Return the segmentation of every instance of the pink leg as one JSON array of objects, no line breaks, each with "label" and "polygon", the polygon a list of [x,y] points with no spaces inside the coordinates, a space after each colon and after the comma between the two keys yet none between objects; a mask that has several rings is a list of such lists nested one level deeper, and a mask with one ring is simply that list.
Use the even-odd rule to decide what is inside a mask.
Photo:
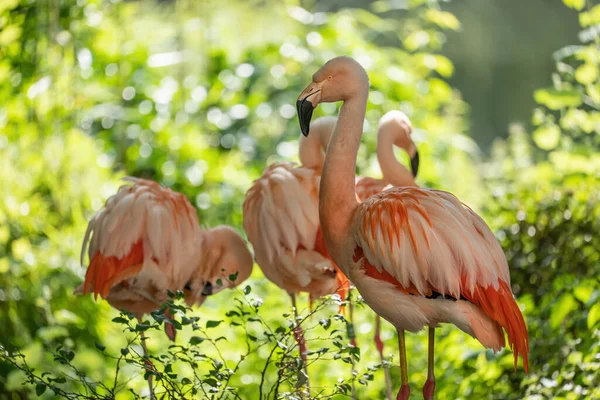
[{"label": "pink leg", "polygon": [[[146,337],[144,331],[140,331],[140,340],[142,348],[144,353],[145,359],[144,361],[145,367],[148,371],[154,371],[156,370],[153,364],[150,360],[146,345]],[[150,399],[152,400],[156,399],[153,391],[153,375],[149,373],[147,381],[150,393]],[[136,315],[137,320],[138,319],[139,323],[143,323],[142,315]]]},{"label": "pink leg", "polygon": [[435,383],[434,368],[434,346],[435,332],[433,327],[429,327],[428,350],[428,375],[427,380],[423,388],[423,392],[424,400],[433,400],[434,398]]},{"label": "pink leg", "polygon": [[381,317],[377,314],[375,324],[375,331],[374,340],[377,349],[379,353],[382,367],[384,371],[385,380],[386,384],[386,400],[392,400],[392,388],[391,379],[390,375],[389,370],[385,364],[385,358],[383,352],[384,345],[382,340],[380,336],[381,324]]},{"label": "pink leg", "polygon": [[398,337],[400,357],[401,377],[402,384],[399,392],[397,396],[397,400],[408,400],[410,395],[410,388],[408,384],[407,362],[406,357],[406,350],[405,341],[404,330],[398,330]]},{"label": "pink leg", "polygon": [[[307,361],[307,356],[306,354],[307,350],[306,341],[304,336],[303,331],[300,325],[296,325],[293,331],[295,339],[298,345],[301,358],[303,365],[303,371],[306,378],[306,384],[309,388],[308,382]],[[291,296],[294,315],[295,324],[298,324],[298,313],[296,303],[295,295],[293,294],[289,296]]]},{"label": "pink leg", "polygon": [[348,335],[352,346],[357,347],[356,337],[354,327],[353,316],[354,312],[354,308],[353,304],[352,299],[353,298],[349,297],[349,319],[350,327],[348,330]]}]

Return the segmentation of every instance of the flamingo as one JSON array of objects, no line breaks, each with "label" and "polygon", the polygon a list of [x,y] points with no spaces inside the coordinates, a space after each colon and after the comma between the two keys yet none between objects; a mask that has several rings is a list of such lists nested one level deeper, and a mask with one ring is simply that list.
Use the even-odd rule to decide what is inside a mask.
[{"label": "flamingo", "polygon": [[[406,114],[397,110],[392,110],[383,115],[380,119],[378,126],[377,149],[377,159],[384,179],[377,179],[370,177],[358,177],[356,180],[356,192],[361,202],[376,194],[392,186],[416,186],[415,179],[417,175],[419,166],[419,153],[411,137],[412,127],[410,120]],[[411,166],[410,172],[395,158],[393,150],[394,145],[406,151],[410,158]]]},{"label": "flamingo", "polygon": [[[357,288],[366,302],[375,312],[394,325],[398,332],[401,374],[401,386],[396,399],[406,400],[410,394],[408,379],[404,331],[416,332],[427,326],[434,328],[440,323],[451,323],[476,339],[485,347],[500,351],[505,345],[504,330],[514,354],[515,370],[520,356],[526,373],[528,369],[529,340],[525,321],[511,291],[509,269],[502,249],[483,219],[453,195],[444,191],[414,187],[390,188],[361,203],[356,201],[354,173],[369,89],[369,81],[366,71],[351,57],[336,57],[325,64],[313,75],[312,81],[300,95],[297,102],[301,131],[306,137],[310,132],[309,122],[314,108],[321,102],[344,101],[326,155],[319,194],[319,214],[325,244],[335,263]],[[428,377],[423,389],[424,399],[433,399],[435,387],[434,364],[434,338],[429,330]]]},{"label": "flamingo", "polygon": [[[419,155],[416,147],[411,137],[412,125],[407,115],[397,110],[392,110],[382,116],[378,126],[377,149],[377,159],[382,171],[383,179],[358,176],[356,180],[356,195],[361,202],[378,193],[393,186],[417,186],[415,180],[419,166]],[[299,158],[303,165],[322,170],[326,150],[332,133],[337,121],[336,117],[320,117],[311,124],[311,137],[300,137]],[[379,315],[376,315],[374,341],[383,367],[385,360],[383,351],[384,345],[380,337],[381,323]],[[394,157],[393,146],[397,146],[406,151],[411,159],[411,173]],[[391,378],[388,369],[384,367],[387,399],[392,399],[391,384]],[[353,305],[350,301],[350,319],[352,324],[353,314]],[[356,340],[352,336],[351,345],[357,346]]]},{"label": "flamingo", "polygon": [[[300,157],[307,164],[297,167],[290,163],[276,163],[267,167],[260,178],[256,180],[247,192],[243,206],[243,226],[248,238],[254,249],[256,261],[266,277],[290,295],[294,314],[297,321],[296,293],[307,291],[312,299],[329,294],[338,293],[343,300],[349,285],[347,279],[331,260],[324,243],[320,228],[318,210],[319,183],[323,157],[321,139],[329,136],[336,122],[330,118],[320,118],[311,125],[315,133],[315,137],[307,138],[300,143]],[[301,328],[296,326],[294,333],[303,362],[303,371],[307,377],[306,360],[306,345]]]},{"label": "flamingo", "polygon": [[[90,260],[84,283],[75,290],[76,295],[92,293],[105,299],[116,309],[122,308],[134,314],[141,323],[143,315],[160,308],[162,303],[168,299],[168,291],[183,290],[187,305],[202,304],[208,296],[241,283],[250,276],[253,264],[252,256],[241,236],[229,226],[219,226],[209,230],[201,230],[195,210],[184,196],[149,180],[128,177],[123,180],[131,184],[122,185],[116,194],[108,199],[104,207],[89,222],[83,242],[81,257],[82,265],[87,246]],[[165,322],[165,330],[169,338],[174,341],[176,332],[172,324]],[[145,335],[141,333],[142,346],[146,357]],[[152,392],[151,375],[148,381]],[[167,310],[167,319],[171,318]]]},{"label": "flamingo", "polygon": [[[412,125],[407,115],[397,110],[392,110],[383,115],[379,121],[377,143],[377,159],[382,171],[383,179],[377,179],[370,177],[357,177],[356,182],[356,193],[361,203],[374,195],[394,186],[402,187],[409,186],[417,186],[415,182],[419,166],[419,155],[416,147],[411,137]],[[380,336],[381,326],[381,317],[376,313],[374,341],[379,354],[385,377],[387,399],[392,399],[392,390],[391,379],[388,368],[384,366],[385,359],[383,350],[384,346]],[[411,173],[394,157],[393,146],[398,146],[407,152],[411,161]]]}]

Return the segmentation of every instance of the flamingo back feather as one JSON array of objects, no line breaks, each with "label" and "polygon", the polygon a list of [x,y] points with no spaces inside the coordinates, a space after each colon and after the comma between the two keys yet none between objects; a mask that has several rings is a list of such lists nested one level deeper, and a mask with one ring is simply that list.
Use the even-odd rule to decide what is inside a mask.
[{"label": "flamingo back feather", "polygon": [[83,287],[83,294],[93,293],[106,299],[112,287],[124,281],[135,277],[142,289],[151,288],[153,292],[164,292],[168,289],[174,290],[181,289],[189,279],[199,261],[199,252],[202,239],[202,234],[195,211],[185,197],[161,186],[155,182],[134,178],[123,179],[134,184],[121,186],[116,194],[107,200],[104,208],[99,211],[89,223],[82,247],[82,260],[87,247],[90,261]]},{"label": "flamingo back feather", "polygon": [[355,217],[359,228],[355,236],[357,246],[353,258],[368,276],[391,283],[405,294],[428,297],[434,292],[457,299],[466,299],[482,309],[489,318],[504,328],[508,336],[508,340],[515,353],[515,357],[522,356],[526,370],[528,370],[528,336],[525,322],[511,291],[508,264],[501,248],[490,229],[480,217],[450,193],[438,190],[409,187],[390,189],[374,196],[359,205]]}]

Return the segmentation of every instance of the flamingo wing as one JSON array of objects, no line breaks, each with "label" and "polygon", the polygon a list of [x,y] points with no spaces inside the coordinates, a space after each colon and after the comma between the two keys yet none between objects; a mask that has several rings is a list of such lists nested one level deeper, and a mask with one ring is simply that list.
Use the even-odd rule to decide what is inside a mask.
[{"label": "flamingo wing", "polygon": [[409,187],[411,188],[394,188],[376,195],[359,205],[356,215],[358,226],[354,259],[368,276],[393,283],[397,289],[407,294],[428,297],[447,296],[468,301],[474,304],[507,332],[509,342],[515,353],[515,366],[518,355],[522,356],[527,371],[528,337],[525,322],[511,291],[508,265],[502,249],[487,225],[479,216],[450,193],[436,190]]},{"label": "flamingo wing", "polygon": [[145,281],[151,281],[157,289],[175,282],[185,281],[191,274],[194,266],[192,253],[197,251],[201,238],[201,231],[195,211],[187,199],[182,195],[165,188],[155,182],[134,178],[124,178],[133,185],[123,185],[114,196],[108,199],[103,209],[98,212],[89,223],[82,246],[81,260],[83,265],[84,254],[87,248],[90,261],[83,287],[83,294],[91,293],[106,298],[111,288],[129,278],[145,275]]},{"label": "flamingo wing", "polygon": [[[243,206],[243,225],[248,237],[254,248],[256,259],[267,277],[282,287],[284,286],[281,274],[293,276],[298,272],[285,263],[276,263],[277,259],[287,252],[294,256],[299,249],[314,250],[319,225],[318,210],[318,193],[319,177],[311,168],[295,168],[291,163],[277,163],[268,167],[263,174],[248,191]],[[283,270],[279,267],[289,267],[289,271]]]},{"label": "flamingo wing", "polygon": [[372,196],[392,187],[384,181],[380,179],[376,179],[371,177],[359,177],[356,181],[356,193],[361,202],[364,201]]}]

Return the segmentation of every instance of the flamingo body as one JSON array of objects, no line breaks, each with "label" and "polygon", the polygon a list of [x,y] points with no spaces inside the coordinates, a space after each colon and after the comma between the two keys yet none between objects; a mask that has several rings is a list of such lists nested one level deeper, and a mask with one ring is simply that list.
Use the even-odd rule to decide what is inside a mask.
[{"label": "flamingo body", "polygon": [[290,163],[277,163],[268,167],[248,191],[243,207],[244,212],[243,226],[254,248],[256,260],[267,278],[292,295],[302,291],[308,292],[314,297],[335,293],[339,288],[342,278],[327,252],[320,230],[318,211],[318,191],[320,177],[313,168],[296,167]]},{"label": "flamingo body", "polygon": [[491,231],[480,217],[450,193],[432,189],[410,188],[393,188],[374,196],[358,206],[354,218],[353,231],[354,247],[345,254],[344,259],[351,259],[349,276],[372,308],[400,330],[418,331],[426,325],[434,326],[442,322],[450,322],[477,339],[485,346],[499,351],[505,344],[502,328],[507,332],[509,343],[515,354],[515,363],[518,355],[522,356],[527,371],[528,337],[525,322],[511,292],[508,266],[502,250]]},{"label": "flamingo body", "polygon": [[[369,80],[365,70],[359,63],[348,57],[336,57],[328,62],[313,75],[313,82],[298,96],[297,107],[302,132],[306,137],[310,132],[310,117],[318,103],[343,101],[338,120],[330,141],[322,172],[319,209],[325,243],[335,262],[356,286],[367,304],[397,327],[402,383],[397,399],[408,400],[409,390],[404,330],[416,331],[427,325],[434,327],[441,322],[450,322],[476,338],[485,346],[498,350],[505,344],[502,329],[506,332],[515,356],[515,368],[520,355],[523,359],[524,369],[528,371],[529,344],[526,325],[510,289],[510,276],[505,256],[489,228],[480,217],[449,193],[437,190],[405,187],[389,189],[361,203],[356,200],[354,171],[361,137],[369,90]],[[435,382],[433,367],[433,330],[429,329],[430,337],[428,377],[422,393],[427,400],[432,400]]]},{"label": "flamingo body", "polygon": [[[137,315],[147,313],[158,308],[167,298],[167,291],[183,290],[188,304],[201,303],[207,295],[205,287],[210,286],[210,295],[233,284],[227,276],[237,273],[236,285],[250,276],[252,268],[252,257],[242,238],[233,229],[223,226],[207,230],[201,230],[195,209],[184,196],[161,186],[155,182],[134,178],[124,178],[131,184],[122,186],[115,195],[108,199],[104,207],[90,221],[84,239],[81,259],[87,249],[90,260],[84,283],[76,292],[93,293],[96,298],[98,294],[116,308],[123,308]],[[220,278],[222,282],[220,286],[215,282]]]}]

